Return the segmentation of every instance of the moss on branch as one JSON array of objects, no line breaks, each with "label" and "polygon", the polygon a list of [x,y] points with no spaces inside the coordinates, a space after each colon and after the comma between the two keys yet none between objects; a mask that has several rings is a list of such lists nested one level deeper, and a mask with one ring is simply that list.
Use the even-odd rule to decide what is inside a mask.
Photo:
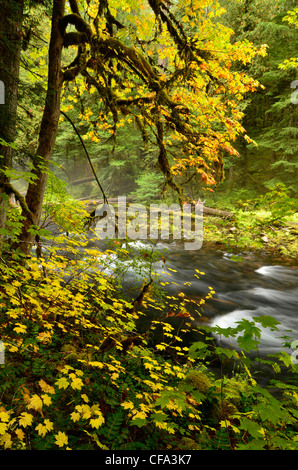
[{"label": "moss on branch", "polygon": [[14,188],[10,182],[3,182],[0,187],[5,194],[9,196],[13,194],[14,194],[15,198],[19,203],[21,207],[22,211],[30,221],[33,225],[34,224],[33,217],[33,215],[28,206],[26,202],[26,199]]},{"label": "moss on branch", "polygon": [[85,33],[91,36],[92,35],[92,31],[90,26],[89,25],[80,15],[75,13],[72,13],[68,15],[65,15],[61,21],[61,25],[64,30],[64,32],[69,24],[70,24],[76,27],[77,31],[80,32]]}]

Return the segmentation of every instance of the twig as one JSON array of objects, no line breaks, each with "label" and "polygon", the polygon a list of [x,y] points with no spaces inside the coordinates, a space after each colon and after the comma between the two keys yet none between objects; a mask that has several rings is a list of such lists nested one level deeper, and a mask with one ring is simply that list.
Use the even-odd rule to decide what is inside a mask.
[{"label": "twig", "polygon": [[79,138],[81,143],[83,147],[92,171],[95,179],[103,195],[104,202],[108,204],[108,200],[104,191],[99,181],[89,155],[83,140],[82,140],[81,136],[78,131],[75,125],[71,119],[66,113],[61,110],[61,114],[69,121],[76,133]]}]

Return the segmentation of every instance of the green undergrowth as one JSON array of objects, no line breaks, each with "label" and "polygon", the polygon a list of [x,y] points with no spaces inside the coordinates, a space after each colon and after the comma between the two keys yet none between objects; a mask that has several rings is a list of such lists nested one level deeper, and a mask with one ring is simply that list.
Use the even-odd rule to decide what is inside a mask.
[{"label": "green undergrowth", "polygon": [[215,203],[216,208],[228,210],[234,215],[230,218],[204,216],[204,243],[221,245],[230,250],[244,250],[265,253],[278,257],[285,260],[296,260],[298,253],[298,222],[297,199],[290,197],[285,186],[281,184],[278,184],[264,195],[250,199],[246,198],[237,200],[233,199],[226,203],[224,197]]}]

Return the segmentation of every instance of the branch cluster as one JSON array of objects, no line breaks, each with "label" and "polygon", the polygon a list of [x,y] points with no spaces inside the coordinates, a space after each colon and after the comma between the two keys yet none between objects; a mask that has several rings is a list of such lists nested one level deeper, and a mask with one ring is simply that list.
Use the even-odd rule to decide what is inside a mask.
[{"label": "branch cluster", "polygon": [[[163,121],[172,129],[191,141],[195,146],[197,138],[197,133],[189,123],[190,109],[183,103],[174,101],[169,95],[168,90],[182,75],[189,74],[187,65],[194,61],[200,64],[206,53],[197,49],[195,43],[191,42],[185,32],[183,26],[171,11],[167,4],[158,0],[148,0],[149,5],[154,13],[158,22],[165,25],[177,48],[178,54],[185,64],[183,70],[174,71],[170,79],[165,82],[150,62],[148,58],[136,48],[125,44],[113,35],[113,26],[121,30],[125,26],[113,17],[109,9],[108,0],[100,0],[96,17],[94,21],[95,32],[80,14],[77,0],[71,0],[70,4],[72,13],[65,16],[61,22],[61,27],[64,37],[64,47],[77,46],[77,55],[74,61],[64,68],[64,81],[72,81],[80,74],[85,77],[87,84],[92,85],[96,88],[107,108],[112,114],[114,121],[114,134],[116,130],[119,112],[126,114],[135,114],[129,107],[139,107],[142,114],[150,117],[150,125],[155,127],[155,133],[159,151],[159,166],[165,177],[165,182],[178,192],[180,198],[181,194],[180,189],[174,181],[171,172],[167,154],[167,150],[163,140]],[[125,99],[119,99],[113,91],[111,83],[116,80],[115,71],[111,65],[115,61],[117,66],[128,73],[133,74],[146,85],[148,93],[141,97],[129,97]],[[99,19],[104,15],[106,22],[106,31],[98,31]],[[76,31],[66,32],[69,25],[74,26]],[[147,135],[142,130],[142,136]]]}]

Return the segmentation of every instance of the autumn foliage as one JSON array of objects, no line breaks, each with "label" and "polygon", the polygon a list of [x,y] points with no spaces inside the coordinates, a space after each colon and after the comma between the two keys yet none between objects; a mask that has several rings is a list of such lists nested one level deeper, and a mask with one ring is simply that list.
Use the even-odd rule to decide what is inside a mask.
[{"label": "autumn foliage", "polygon": [[[199,175],[204,189],[211,190],[224,176],[223,157],[237,155],[235,143],[240,134],[251,143],[242,124],[244,95],[258,89],[259,83],[245,72],[245,67],[256,56],[266,54],[266,46],[255,47],[251,42],[231,42],[233,31],[216,20],[224,11],[216,0],[147,1],[55,0],[45,4],[52,7],[51,16],[40,16],[52,33],[43,40],[49,48],[49,60],[31,71],[35,78],[38,74],[48,83],[36,153],[30,153],[31,172],[23,172],[29,187],[25,198],[8,182],[12,177],[11,168],[0,168],[6,180],[1,188],[3,199],[15,194],[19,207],[7,203],[7,219],[1,233],[0,279],[0,309],[1,339],[5,352],[5,363],[0,366],[0,445],[2,449],[29,450],[70,449],[74,450],[297,449],[297,392],[294,386],[277,383],[283,399],[279,400],[257,384],[250,369],[250,359],[236,350],[216,346],[210,329],[193,325],[203,313],[204,302],[215,294],[211,285],[205,297],[192,300],[183,295],[170,296],[153,267],[157,259],[166,270],[166,257],[155,252],[153,245],[138,253],[117,243],[103,250],[86,230],[87,213],[82,203],[68,199],[47,203],[44,197],[59,122],[71,111],[76,112],[78,122],[84,130],[83,141],[101,144],[104,138],[113,150],[120,129],[131,124],[141,134],[144,146],[151,144],[157,149],[155,162],[163,175],[164,189],[171,188],[181,204],[186,200],[180,180],[185,176]],[[238,335],[243,351],[257,350],[260,326],[247,322],[224,334]],[[127,294],[124,282],[126,261],[142,280],[136,291]],[[39,227],[42,210],[68,234],[54,236]],[[266,364],[277,371],[284,367],[296,374],[297,368],[286,354]],[[238,373],[228,378],[222,374],[222,366],[230,363]],[[184,340],[189,332],[198,336],[191,346]],[[266,327],[276,328],[275,321],[265,318]],[[141,332],[139,326],[145,317],[148,323]],[[219,377],[210,371],[216,364]],[[1,138],[2,147],[12,147]],[[204,275],[196,269],[193,276]],[[248,224],[244,216],[238,222]]]}]

